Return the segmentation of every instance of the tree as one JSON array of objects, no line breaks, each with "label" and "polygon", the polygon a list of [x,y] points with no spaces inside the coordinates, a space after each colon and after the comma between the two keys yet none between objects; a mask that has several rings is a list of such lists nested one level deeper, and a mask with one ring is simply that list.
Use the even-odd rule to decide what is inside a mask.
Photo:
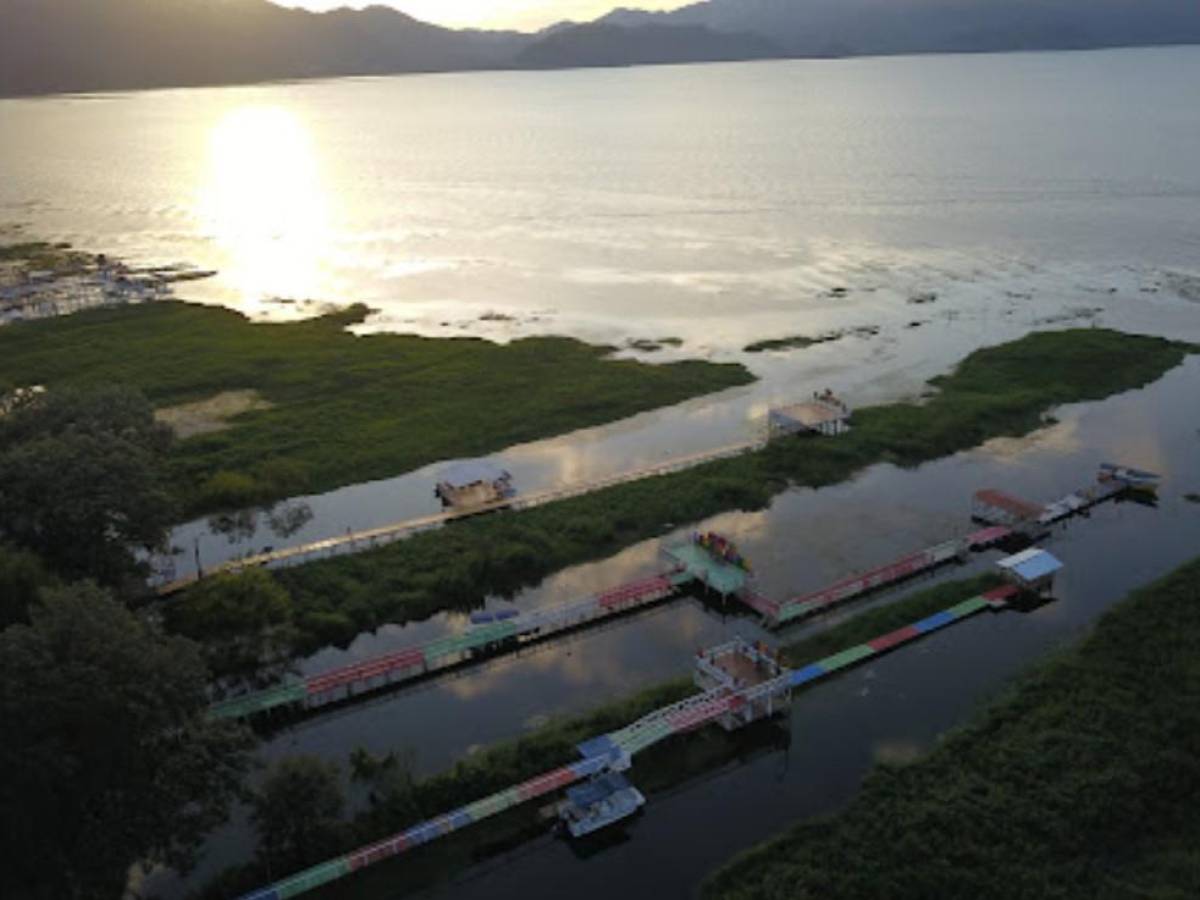
[{"label": "tree", "polygon": [[367,799],[371,809],[371,816],[380,829],[395,829],[402,823],[414,821],[420,816],[420,806],[417,796],[417,783],[414,774],[417,754],[410,748],[390,752],[379,758],[362,746],[354,748],[350,755],[351,778],[354,782],[364,784],[368,789]]},{"label": "tree", "polygon": [[165,458],[172,439],[169,430],[154,420],[153,411],[142,394],[122,387],[53,390],[0,419],[0,538],[39,554],[56,573],[68,578],[90,577],[110,586],[145,572],[133,549],[154,550],[164,546],[168,527],[174,518],[175,506],[165,473]]},{"label": "tree", "polygon": [[252,818],[259,835],[260,851],[269,870],[284,870],[301,867],[317,861],[337,847],[341,829],[340,816],[345,801],[338,766],[317,757],[300,755],[284,758],[275,764],[254,796]]},{"label": "tree", "polygon": [[13,548],[0,544],[0,630],[15,622],[28,622],[28,610],[38,599],[40,590],[55,583],[53,576],[48,573],[39,558],[30,552]]},{"label": "tree", "polygon": [[222,574],[202,581],[164,608],[167,628],[203,643],[205,658],[216,675],[245,677],[273,673],[289,664],[296,631],[291,622],[292,608],[290,595],[267,570],[253,569],[237,574]]},{"label": "tree", "polygon": [[0,868],[0,897],[64,900],[120,896],[130,864],[142,860],[187,870],[205,834],[227,818],[231,800],[238,796],[253,740],[242,727],[207,717],[206,673],[196,646],[184,638],[168,636],[112,599],[108,592],[88,583],[43,591],[43,600],[30,610],[30,623],[11,626],[0,634],[0,806],[6,864]]}]

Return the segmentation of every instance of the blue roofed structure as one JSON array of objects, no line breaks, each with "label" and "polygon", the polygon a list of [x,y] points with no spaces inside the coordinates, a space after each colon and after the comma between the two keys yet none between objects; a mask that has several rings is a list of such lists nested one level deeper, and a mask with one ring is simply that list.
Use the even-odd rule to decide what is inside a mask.
[{"label": "blue roofed structure", "polygon": [[1055,574],[1063,568],[1063,563],[1050,553],[1039,548],[1032,548],[1001,560],[997,564],[1009,579],[1026,589],[1039,589],[1049,586]]},{"label": "blue roofed structure", "polygon": [[630,788],[632,784],[622,775],[615,772],[608,772],[580,785],[567,789],[566,794],[570,801],[580,807],[588,807],[601,802],[616,793]]}]

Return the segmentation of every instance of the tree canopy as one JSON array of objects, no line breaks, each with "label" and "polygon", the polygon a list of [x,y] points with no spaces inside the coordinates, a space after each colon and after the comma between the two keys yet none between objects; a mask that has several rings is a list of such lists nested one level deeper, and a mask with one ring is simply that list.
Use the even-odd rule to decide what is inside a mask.
[{"label": "tree canopy", "polygon": [[112,586],[141,571],[133,548],[154,549],[162,546],[176,509],[165,473],[165,457],[171,442],[170,430],[155,422],[151,407],[139,392],[123,387],[54,390],[0,418],[0,539],[35,552],[57,573],[67,578],[89,577]]},{"label": "tree canopy", "polygon": [[206,659],[213,672],[220,676],[250,677],[259,673],[270,674],[289,664],[295,633],[291,620],[291,597],[266,569],[252,569],[241,573],[217,575],[200,582],[166,607],[165,616],[168,629],[202,642]]},{"label": "tree canopy", "polygon": [[271,869],[300,867],[314,862],[337,844],[344,797],[338,766],[314,756],[292,756],[280,760],[268,774],[254,799],[253,818],[260,839],[260,852]]},{"label": "tree canopy", "polygon": [[45,568],[41,560],[33,553],[0,544],[0,629],[17,622],[27,621],[28,610],[37,600],[41,589],[55,583],[55,579]]},{"label": "tree canopy", "polygon": [[196,647],[188,640],[163,634],[92,584],[43,590],[43,600],[30,609],[30,624],[15,624],[0,632],[0,742],[0,814],[7,862],[0,870],[0,895],[9,898],[91,898],[120,896],[130,864],[140,860],[187,869],[205,833],[224,821],[248,764],[252,739],[240,726],[207,718],[206,672]]}]

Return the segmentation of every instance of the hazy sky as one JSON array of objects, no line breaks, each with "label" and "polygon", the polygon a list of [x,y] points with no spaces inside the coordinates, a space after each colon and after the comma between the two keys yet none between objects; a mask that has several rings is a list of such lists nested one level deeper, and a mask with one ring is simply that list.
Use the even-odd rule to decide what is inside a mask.
[{"label": "hazy sky", "polygon": [[[394,6],[422,20],[455,27],[470,26],[505,28],[536,29],[565,19],[590,20],[619,6],[649,9],[669,9],[684,5],[688,0],[373,0],[374,3]],[[273,0],[281,5],[298,6],[320,11],[346,6],[362,7],[371,4],[371,0]]]}]

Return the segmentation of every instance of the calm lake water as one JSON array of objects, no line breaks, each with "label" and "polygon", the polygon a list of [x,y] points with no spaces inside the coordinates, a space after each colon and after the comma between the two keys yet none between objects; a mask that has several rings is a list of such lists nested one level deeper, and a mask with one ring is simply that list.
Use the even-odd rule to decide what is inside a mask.
[{"label": "calm lake water", "polygon": [[[289,315],[305,302],[363,300],[381,309],[371,327],[505,337],[533,332],[570,333],[620,342],[629,337],[683,337],[683,353],[731,353],[756,337],[948,315],[982,296],[995,312],[1015,293],[1064,291],[1085,306],[1109,305],[1083,288],[1133,290],[1114,304],[1138,303],[1165,271],[1195,271],[1200,241],[1200,47],[1092,52],[783,62],[539,73],[449,74],[2,101],[0,105],[0,222],[26,224],[29,232],[149,261],[184,260],[222,274],[191,292],[260,315]],[[933,309],[904,309],[909,294],[935,290],[944,302]]]},{"label": "calm lake water", "polygon": [[[1085,53],[815,61],[597,71],[419,76],[0,102],[0,223],[144,262],[184,261],[221,272],[184,295],[276,319],[358,299],[379,310],[364,328],[509,338],[538,332],[624,343],[634,338],[682,337],[684,345],[644,357],[741,359],[762,379],[744,389],[498,454],[526,491],[743,438],[770,403],[833,384],[857,406],[910,393],[971,349],[1039,329],[1092,323],[1200,340],[1200,48]],[[1056,603],[1030,615],[983,616],[804,694],[791,716],[792,747],[654,800],[627,844],[584,862],[548,839],[484,867],[445,890],[452,897],[688,896],[705,870],[789,821],[845,802],[874,758],[921,749],[1042,651],[1078,633],[1124,591],[1193,555],[1200,544],[1200,508],[1181,496],[1200,487],[1200,371],[1195,359],[1151,390],[1060,413],[1061,423],[1024,442],[1002,442],[909,472],[878,466],[844,487],[784,494],[764,513],[726,515],[712,522],[744,545],[771,593],[805,590],[961,530],[971,491],[992,484],[1045,500],[1086,484],[1106,456],[1166,473],[1163,506],[1110,505],[1060,531],[1052,546],[1068,563]],[[305,723],[273,738],[263,755],[311,751],[342,762],[353,747],[415,747],[421,772],[438,771],[471,749],[683,671],[695,646],[754,628],[685,600],[574,639]],[[307,499],[315,518],[289,540],[260,532],[232,543],[194,522],[175,535],[186,552],[200,537],[205,561],[419,514],[431,509],[431,470]],[[559,601],[653,569],[656,546],[646,543],[613,558],[560,573],[516,600],[522,607]],[[314,671],[458,627],[451,617],[362,636],[348,651],[328,650],[305,664]],[[866,329],[796,354],[744,355],[750,339]],[[201,876],[253,852],[243,820],[215,835]]]},{"label": "calm lake water", "polygon": [[[635,896],[692,897],[706,871],[797,819],[830,811],[847,801],[876,760],[913,757],[1044,652],[1080,636],[1114,601],[1200,552],[1200,505],[1184,498],[1200,488],[1200,358],[1196,355],[1154,385],[1100,402],[1059,408],[1058,423],[1022,440],[1005,439],[911,470],[876,465],[846,485],[783,493],[764,512],[724,514],[701,524],[732,536],[753,562],[763,591],[778,598],[806,592],[967,530],[971,492],[995,486],[1032,500],[1049,501],[1092,482],[1099,461],[1134,460],[1166,476],[1158,507],[1112,502],[1058,526],[1046,546],[1068,566],[1057,581],[1056,602],[1027,615],[1014,612],[977,617],[802,693],[784,727],[791,742],[652,799],[628,841],[584,861],[550,835],[457,877],[434,895],[449,898],[534,898]],[[518,736],[554,716],[579,712],[661,680],[687,674],[694,649],[740,635],[753,640],[764,635],[748,616],[684,599],[633,617],[447,677],[331,712],[281,731],[262,746],[265,759],[312,752],[345,765],[350,752],[360,745],[376,753],[410,749],[418,774],[438,772],[482,745]],[[513,599],[522,610],[558,602],[656,571],[659,541],[649,541],[604,560],[562,571]],[[360,637],[348,650],[326,649],[303,664],[316,672],[413,644],[464,626],[461,616],[446,615]],[[984,571],[1001,555],[994,551],[857,603],[768,639],[789,642],[936,582]],[[249,827],[241,815],[214,836],[196,881],[253,851]],[[348,885],[336,896],[385,900],[403,894]],[[181,887],[165,880],[156,882],[174,894]]]}]

